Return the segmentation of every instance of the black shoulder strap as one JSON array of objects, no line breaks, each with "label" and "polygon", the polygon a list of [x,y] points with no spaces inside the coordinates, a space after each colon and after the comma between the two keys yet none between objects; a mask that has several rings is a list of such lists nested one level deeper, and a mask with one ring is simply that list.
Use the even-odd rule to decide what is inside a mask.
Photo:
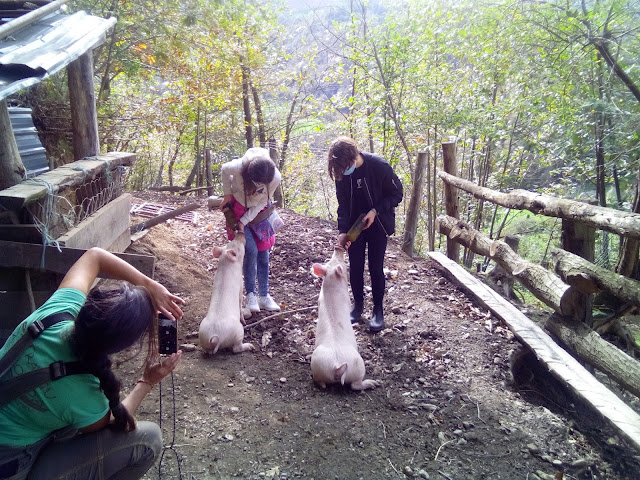
[{"label": "black shoulder strap", "polygon": [[4,375],[10,369],[20,356],[46,328],[62,321],[74,320],[74,316],[67,312],[63,312],[48,316],[41,320],[33,322],[16,342],[5,354],[0,360],[0,380]]},{"label": "black shoulder strap", "polygon": [[90,373],[79,361],[67,362],[58,361],[52,363],[47,367],[25,373],[12,378],[4,382],[0,383],[0,408],[24,394],[50,381],[55,381],[69,375]]},{"label": "black shoulder strap", "polygon": [[[80,362],[66,362],[58,361],[52,363],[47,367],[39,369],[22,374],[0,383],[0,408],[22,395],[47,382],[58,380],[68,375],[90,373]],[[66,320],[75,320],[71,314],[65,312],[51,315],[31,324],[20,338],[7,352],[0,361],[0,379],[11,368],[18,358],[47,327]]]}]

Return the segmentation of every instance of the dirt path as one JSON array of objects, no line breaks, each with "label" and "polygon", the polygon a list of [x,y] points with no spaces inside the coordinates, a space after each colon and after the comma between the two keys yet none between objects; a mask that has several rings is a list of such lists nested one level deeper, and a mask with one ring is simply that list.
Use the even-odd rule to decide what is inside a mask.
[{"label": "dirt path", "polygon": [[[448,479],[546,479],[563,472],[566,479],[633,479],[640,470],[640,458],[547,378],[524,368],[519,386],[510,386],[509,356],[518,346],[511,333],[449,283],[429,260],[407,258],[391,240],[385,265],[389,270],[385,303],[387,329],[373,337],[362,323],[355,330],[368,377],[383,381],[382,387],[358,393],[342,387],[319,388],[312,381],[309,360],[313,350],[315,311],[309,310],[284,314],[246,330],[245,339],[258,347],[254,353],[205,355],[200,348],[186,352],[174,376],[174,390],[167,379],[162,386],[162,421],[166,445],[174,441],[183,479],[384,479],[403,478]],[[156,278],[188,301],[179,331],[180,344],[197,344],[195,333],[208,308],[216,265],[210,247],[225,244],[222,214],[201,208],[195,225],[176,220],[154,227],[148,235],[133,244],[127,252],[156,255]],[[321,283],[310,274],[311,264],[329,259],[337,231],[334,223],[281,210],[286,225],[272,253],[271,294],[288,312],[316,305]],[[137,418],[158,421],[161,400],[157,389],[146,398]],[[160,478],[179,478],[175,454],[167,449]],[[134,202],[150,201],[179,206],[188,200],[159,195],[138,195]],[[139,359],[120,367],[125,386],[134,383]],[[175,396],[175,438],[173,430],[173,392]],[[149,472],[148,479],[158,479],[157,469]],[[268,316],[259,312],[248,323]]]}]

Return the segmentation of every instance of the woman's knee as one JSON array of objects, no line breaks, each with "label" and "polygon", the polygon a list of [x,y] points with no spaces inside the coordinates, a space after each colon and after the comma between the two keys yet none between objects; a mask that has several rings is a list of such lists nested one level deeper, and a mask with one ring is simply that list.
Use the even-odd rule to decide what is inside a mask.
[{"label": "woman's knee", "polygon": [[141,421],[137,423],[137,429],[140,439],[140,443],[147,447],[153,452],[154,458],[158,456],[162,450],[163,446],[162,433],[160,427],[155,422]]}]

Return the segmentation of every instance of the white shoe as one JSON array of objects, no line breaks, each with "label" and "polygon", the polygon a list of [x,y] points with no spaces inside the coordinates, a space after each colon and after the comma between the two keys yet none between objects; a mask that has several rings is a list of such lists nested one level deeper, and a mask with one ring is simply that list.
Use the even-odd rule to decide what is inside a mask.
[{"label": "white shoe", "polygon": [[246,307],[251,311],[249,312],[255,313],[260,312],[260,306],[259,308],[258,300],[255,294],[255,293],[252,292],[247,294],[245,299]]},{"label": "white shoe", "polygon": [[272,299],[270,295],[265,295],[267,296],[262,296],[258,297],[258,306],[263,309],[269,311],[274,311],[276,312],[281,310],[280,306]]}]

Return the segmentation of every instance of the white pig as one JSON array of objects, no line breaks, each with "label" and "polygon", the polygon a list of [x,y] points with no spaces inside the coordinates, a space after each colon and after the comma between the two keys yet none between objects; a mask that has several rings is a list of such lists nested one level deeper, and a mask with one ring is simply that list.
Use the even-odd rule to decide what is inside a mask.
[{"label": "white pig", "polygon": [[206,351],[214,354],[220,349],[231,348],[235,354],[256,348],[250,343],[243,343],[244,331],[243,325],[242,302],[243,276],[242,268],[245,250],[245,237],[243,233],[237,233],[234,239],[223,248],[215,246],[213,251],[214,257],[219,258],[217,269],[214,279],[210,306],[207,314],[201,322],[199,330],[199,341],[202,348]]},{"label": "white pig", "polygon": [[351,388],[355,390],[362,390],[378,386],[380,382],[364,378],[365,374],[365,365],[358,351],[356,339],[350,320],[350,303],[347,282],[347,269],[344,258],[345,250],[337,246],[329,262],[323,265],[319,264],[313,264],[312,273],[323,278],[319,299],[318,320],[316,331],[315,347],[311,359],[311,368],[314,381],[323,388],[330,383],[350,384]]}]

